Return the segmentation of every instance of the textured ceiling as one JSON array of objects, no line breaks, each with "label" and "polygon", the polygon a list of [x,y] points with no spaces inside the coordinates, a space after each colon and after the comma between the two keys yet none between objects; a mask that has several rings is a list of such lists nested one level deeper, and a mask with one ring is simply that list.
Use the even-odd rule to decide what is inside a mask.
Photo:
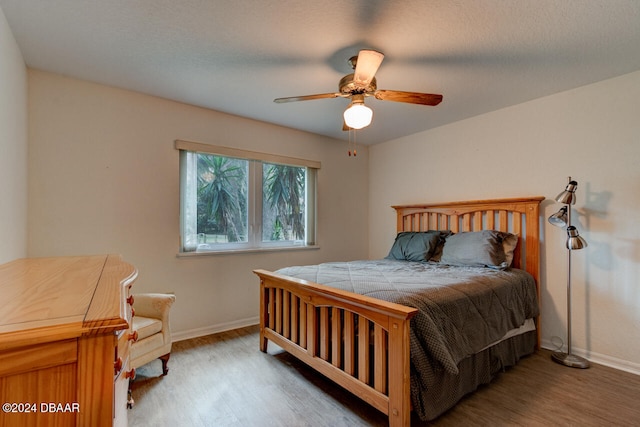
[{"label": "textured ceiling", "polygon": [[339,98],[280,104],[272,103],[275,98],[337,91],[340,78],[351,71],[346,60],[361,48],[373,48],[387,55],[376,76],[379,88],[443,94],[444,100],[437,108],[366,99],[375,112],[372,126],[357,132],[358,143],[374,144],[640,69],[640,0],[321,0],[0,0],[0,5],[29,67],[114,86],[346,140],[348,134],[342,131],[342,113],[349,101]]}]

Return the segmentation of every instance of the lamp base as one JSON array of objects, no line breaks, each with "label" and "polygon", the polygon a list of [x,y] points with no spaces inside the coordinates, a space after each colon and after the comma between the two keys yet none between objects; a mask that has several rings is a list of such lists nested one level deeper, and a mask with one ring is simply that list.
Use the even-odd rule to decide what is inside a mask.
[{"label": "lamp base", "polygon": [[558,363],[571,367],[583,369],[589,368],[590,364],[588,360],[576,355],[559,352],[554,352],[551,356],[552,360]]}]

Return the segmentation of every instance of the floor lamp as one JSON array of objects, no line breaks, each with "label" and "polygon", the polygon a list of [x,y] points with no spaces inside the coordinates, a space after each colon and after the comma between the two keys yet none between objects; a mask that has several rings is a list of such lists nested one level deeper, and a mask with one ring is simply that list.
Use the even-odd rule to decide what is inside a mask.
[{"label": "floor lamp", "polygon": [[556,201],[565,205],[560,210],[549,217],[548,220],[551,224],[562,228],[566,227],[567,235],[566,247],[568,251],[567,262],[567,354],[560,351],[552,352],[552,359],[556,362],[567,366],[584,369],[589,367],[589,361],[579,356],[572,354],[571,349],[571,254],[573,250],[578,250],[587,247],[587,243],[583,238],[579,236],[578,230],[571,223],[571,205],[576,203],[575,191],[578,184],[569,177],[569,182],[564,191],[555,198]]}]

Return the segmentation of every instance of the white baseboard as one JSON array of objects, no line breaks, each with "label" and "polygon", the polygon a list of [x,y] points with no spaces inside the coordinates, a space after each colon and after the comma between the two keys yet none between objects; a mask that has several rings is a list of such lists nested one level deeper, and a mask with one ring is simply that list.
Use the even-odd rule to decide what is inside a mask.
[{"label": "white baseboard", "polygon": [[259,317],[251,317],[253,318],[241,319],[236,321],[199,328],[183,331],[172,332],[172,341],[175,342],[199,337],[232,330],[254,325],[259,324]]},{"label": "white baseboard", "polygon": [[[578,348],[572,347],[572,353],[585,358],[591,362],[634,374],[640,375],[640,364],[593,352]],[[556,345],[552,344],[550,340],[542,340],[541,347],[549,350],[556,351],[558,350]]]}]

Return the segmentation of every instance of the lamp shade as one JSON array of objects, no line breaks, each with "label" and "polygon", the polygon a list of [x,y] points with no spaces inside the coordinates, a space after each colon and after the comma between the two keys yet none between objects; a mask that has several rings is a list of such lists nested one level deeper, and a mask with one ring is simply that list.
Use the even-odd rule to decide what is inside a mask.
[{"label": "lamp shade", "polygon": [[371,124],[373,113],[372,109],[363,104],[365,102],[361,102],[353,101],[349,106],[344,112],[344,120],[347,126],[354,129],[361,129]]},{"label": "lamp shade", "polygon": [[587,242],[580,236],[577,229],[573,226],[567,227],[567,232],[568,236],[566,244],[567,249],[572,250],[577,250],[582,249],[588,246]]},{"label": "lamp shade", "polygon": [[555,199],[558,202],[565,204],[575,204],[576,202],[575,192],[578,184],[576,181],[571,180],[567,185],[564,191],[559,194]]},{"label": "lamp shade", "polygon": [[567,206],[563,206],[562,208],[548,218],[548,222],[553,225],[561,228],[567,226],[568,224]]}]

